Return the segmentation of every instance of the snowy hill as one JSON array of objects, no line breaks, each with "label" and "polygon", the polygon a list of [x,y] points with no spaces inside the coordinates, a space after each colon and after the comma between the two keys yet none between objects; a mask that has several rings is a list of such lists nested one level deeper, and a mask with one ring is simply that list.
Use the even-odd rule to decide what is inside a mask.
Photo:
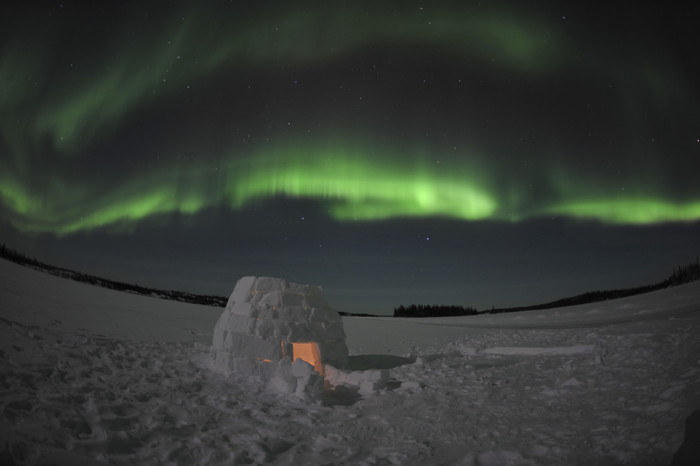
[{"label": "snowy hill", "polygon": [[0,351],[1,391],[0,464],[238,464],[261,463],[288,464],[668,464],[683,438],[684,420],[700,403],[700,282],[627,298],[574,307],[522,313],[414,320],[350,317],[343,318],[352,366],[390,368],[391,385],[364,399],[354,394],[332,394],[321,404],[268,393],[257,379],[224,378],[205,367],[213,329],[222,309],[132,295],[65,280],[0,260]]}]

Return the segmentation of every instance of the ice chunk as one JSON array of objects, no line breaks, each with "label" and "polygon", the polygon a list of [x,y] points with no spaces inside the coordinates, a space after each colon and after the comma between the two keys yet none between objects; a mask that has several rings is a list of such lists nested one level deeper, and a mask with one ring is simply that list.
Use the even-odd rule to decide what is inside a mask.
[{"label": "ice chunk", "polygon": [[357,388],[360,394],[367,395],[385,386],[389,378],[389,372],[386,370],[372,369],[361,371],[344,371],[330,365],[324,367],[326,379],[332,386],[351,386]]}]

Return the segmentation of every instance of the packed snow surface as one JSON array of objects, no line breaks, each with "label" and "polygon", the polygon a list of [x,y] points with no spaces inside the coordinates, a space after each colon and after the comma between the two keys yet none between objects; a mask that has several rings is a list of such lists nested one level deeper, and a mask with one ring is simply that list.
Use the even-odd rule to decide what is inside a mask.
[{"label": "packed snow surface", "polygon": [[316,402],[271,392],[255,377],[226,377],[207,368],[213,330],[222,309],[160,300],[102,289],[62,279],[0,260],[0,412],[0,464],[317,464],[460,464],[464,465],[667,464],[683,439],[684,420],[700,403],[700,282],[643,295],[576,307],[511,314],[405,320],[386,318],[343,318],[352,370],[389,370],[390,382],[382,389],[365,395],[349,390],[329,392]]}]

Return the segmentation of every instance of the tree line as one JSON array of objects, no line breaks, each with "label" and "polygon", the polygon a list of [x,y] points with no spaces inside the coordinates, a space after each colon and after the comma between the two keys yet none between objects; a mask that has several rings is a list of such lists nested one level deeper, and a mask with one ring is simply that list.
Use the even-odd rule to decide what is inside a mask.
[{"label": "tree line", "polygon": [[394,309],[393,316],[396,317],[431,317],[454,316],[476,315],[479,312],[474,308],[455,305],[417,305],[413,304],[406,307],[402,305]]},{"label": "tree line", "polygon": [[[582,294],[542,304],[505,308],[492,308],[481,312],[492,314],[516,312],[532,310],[539,310],[585,304],[626,297],[658,290],[691,282],[700,279],[700,257],[696,257],[696,261],[684,266],[675,267],[672,274],[667,278],[657,283],[630,288],[587,292]],[[470,307],[451,305],[419,305],[414,304],[407,306],[400,306],[393,309],[393,317],[431,317],[454,316],[475,315],[479,313],[476,309]]]},{"label": "tree line", "polygon": [[47,272],[53,275],[105,288],[158,298],[217,307],[224,307],[229,299],[219,296],[199,295],[181,291],[155,289],[98,277],[80,272],[47,264],[25,255],[3,244],[0,248],[0,256],[13,262]]},{"label": "tree line", "polygon": [[700,257],[696,257],[696,262],[682,267],[680,266],[674,269],[673,273],[667,280],[670,286],[680,285],[686,283],[700,279]]},{"label": "tree line", "polygon": [[585,304],[626,297],[658,290],[691,282],[700,279],[700,257],[696,257],[696,261],[685,266],[679,266],[674,269],[672,275],[665,279],[657,283],[630,288],[610,290],[594,291],[542,304],[501,309],[495,308],[485,311],[492,314],[533,310],[539,310]]}]

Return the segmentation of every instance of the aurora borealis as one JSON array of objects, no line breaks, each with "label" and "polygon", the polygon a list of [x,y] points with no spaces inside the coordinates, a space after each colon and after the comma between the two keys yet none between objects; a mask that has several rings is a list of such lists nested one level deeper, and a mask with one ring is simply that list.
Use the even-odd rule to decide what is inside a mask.
[{"label": "aurora borealis", "polygon": [[[65,2],[0,7],[0,233],[6,243],[63,264],[162,286],[225,294],[233,274],[279,274],[295,281],[317,282],[351,295],[346,281],[367,292],[374,282],[385,290],[412,289],[413,298],[389,291],[378,300],[387,303],[448,299],[470,305],[491,304],[492,277],[477,266],[509,249],[512,259],[501,265],[502,280],[512,280],[514,303],[602,287],[624,286],[656,277],[666,268],[691,259],[700,251],[695,235],[700,229],[700,116],[698,86],[700,80],[693,47],[699,37],[692,21],[700,12],[694,4],[585,7],[553,2],[231,2],[128,2],[110,6]],[[523,284],[534,266],[542,276],[534,289]],[[557,258],[587,263],[565,272]],[[564,274],[570,287],[544,291],[550,286]],[[609,267],[616,260],[609,282],[595,267]],[[410,283],[416,280],[430,291],[421,296]],[[187,270],[196,271],[197,280],[186,281]],[[450,285],[439,276],[451,272]],[[521,237],[539,238],[521,245]]]}]

